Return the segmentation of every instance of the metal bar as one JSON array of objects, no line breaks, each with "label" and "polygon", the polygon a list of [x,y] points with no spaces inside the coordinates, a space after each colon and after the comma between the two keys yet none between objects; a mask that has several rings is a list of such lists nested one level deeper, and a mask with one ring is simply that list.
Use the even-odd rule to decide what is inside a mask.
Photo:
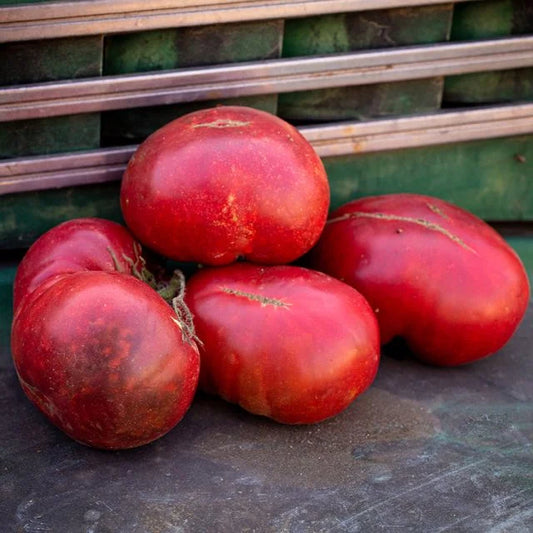
[{"label": "metal bar", "polygon": [[401,7],[442,4],[443,0],[242,0],[153,0],[149,2],[138,0],[83,0],[66,2],[50,2],[35,4],[4,7],[0,8],[0,42],[16,41],[144,30],[209,24],[307,16],[332,13],[349,12]]},{"label": "metal bar", "polygon": [[[527,134],[533,134],[533,103],[519,105],[496,106],[466,111],[451,111],[412,117],[404,117],[363,122],[353,122],[299,128],[301,132],[311,143],[321,157],[326,157],[391,150]],[[60,187],[73,186],[120,180],[125,167],[137,146],[124,147],[50,156],[13,159],[0,162],[0,195],[4,194]]]},{"label": "metal bar", "polygon": [[0,89],[0,121],[28,119],[70,114],[104,111],[116,109],[243,96],[395,81],[491,70],[507,69],[533,66],[533,36],[476,42],[431,45],[303,58],[274,60],[167,71],[157,73],[127,75],[16,86]]}]

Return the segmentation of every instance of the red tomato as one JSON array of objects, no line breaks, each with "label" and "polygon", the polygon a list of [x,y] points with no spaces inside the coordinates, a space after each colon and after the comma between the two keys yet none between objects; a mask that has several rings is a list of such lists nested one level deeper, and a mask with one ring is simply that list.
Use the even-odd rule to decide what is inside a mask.
[{"label": "red tomato", "polygon": [[28,398],[57,426],[75,440],[94,447],[110,449],[130,448],[148,443],[168,432],[184,415],[193,400],[199,372],[199,355],[194,343],[184,342],[174,311],[153,289],[132,276],[116,273],[94,271],[71,273],[44,283],[21,305],[15,315],[12,330],[12,355],[21,385]]},{"label": "red tomato", "polygon": [[140,246],[123,226],[103,219],[75,219],[56,226],[39,238],[21,261],[14,283],[15,313],[12,329],[12,355],[22,388],[33,403],[57,426],[77,441],[96,447],[116,449],[134,447],[150,442],[167,432],[183,417],[193,398],[199,375],[199,352],[187,326],[155,290],[132,275],[143,269],[145,263],[140,254]]},{"label": "red tomato", "polygon": [[518,256],[496,231],[474,215],[440,199],[414,194],[391,194],[364,198],[348,203],[332,213],[319,242],[310,255],[312,266],[344,281],[359,290],[368,300],[377,314],[382,342],[386,343],[397,336],[403,337],[421,360],[437,365],[450,366],[471,362],[496,352],[510,339],[523,317],[529,300],[529,284],[525,270]]},{"label": "red tomato", "polygon": [[222,106],[192,113],[173,121],[154,133],[142,143],[129,162],[122,182],[121,205],[125,221],[134,234],[143,244],[172,259],[214,265],[228,264],[239,258],[261,263],[277,264],[291,262],[305,253],[315,244],[325,224],[329,203],[329,186],[322,162],[310,144],[296,129],[284,121],[266,112],[238,106]]},{"label": "red tomato", "polygon": [[108,220],[95,218],[81,218],[67,221],[56,226],[44,234],[31,246],[18,267],[14,283],[14,308],[16,309],[25,295],[31,293],[42,283],[48,279],[57,275],[81,271],[118,271],[130,273],[134,264],[138,268],[142,267],[139,260],[141,249],[126,228],[119,224]]},{"label": "red tomato", "polygon": [[202,269],[190,278],[185,299],[193,314],[198,335],[202,342],[200,388],[209,393],[215,393],[230,402],[238,404],[248,411],[288,424],[313,423],[334,416],[345,408],[372,383],[377,371],[379,360],[379,339],[376,319],[366,300],[356,291],[347,285],[321,273],[294,266],[264,266],[239,263],[230,266]]}]

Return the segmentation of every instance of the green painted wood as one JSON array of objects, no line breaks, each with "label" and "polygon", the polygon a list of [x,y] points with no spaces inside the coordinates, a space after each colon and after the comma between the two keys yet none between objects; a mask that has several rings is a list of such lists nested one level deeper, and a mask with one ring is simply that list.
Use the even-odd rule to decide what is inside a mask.
[{"label": "green painted wood", "polygon": [[[533,33],[533,3],[529,0],[485,0],[481,2],[472,2],[460,3],[455,6],[451,35],[451,40],[458,41],[493,38]],[[524,68],[447,77],[444,84],[443,105],[449,107],[461,105],[470,105],[533,100],[533,68]]]},{"label": "green painted wood", "polygon": [[12,306],[13,304],[13,283],[18,263],[18,258],[11,257],[7,258],[0,257],[0,349],[1,353],[8,353],[10,344],[10,333],[13,316]]},{"label": "green painted wood", "polygon": [[[224,24],[143,32],[105,37],[104,74],[118,74],[182,68],[276,58],[280,57],[284,21],[278,20]],[[191,111],[219,104],[247,105],[273,113],[277,113],[277,94],[259,96],[144,108],[115,111],[104,114],[102,126],[102,142],[104,146],[118,145],[141,141],[148,135],[169,121]]]},{"label": "green painted wood", "polygon": [[32,83],[98,76],[102,74],[102,61],[103,41],[101,36],[66,38],[0,44],[0,85],[5,86],[16,84]]},{"label": "green painted wood", "polygon": [[482,218],[493,221],[533,221],[533,136],[514,137],[384,152],[379,152],[326,159],[326,167],[331,184],[332,198],[332,209],[352,199],[370,195],[397,192],[412,192],[433,195],[455,203],[471,211]]},{"label": "green painted wood", "polygon": [[277,114],[277,98],[274,94],[205,101],[163,106],[156,106],[148,108],[137,108],[107,112],[102,114],[102,133],[101,142],[102,146],[107,147],[140,143],[149,135],[172,120],[190,112],[219,105],[243,105],[266,111],[273,114]]},{"label": "green painted wood", "polygon": [[[331,186],[332,209],[343,203],[362,196],[395,192],[414,192],[433,195],[449,200],[490,221],[533,221],[533,136],[521,136],[504,139],[498,139],[386,152],[379,152],[324,159]],[[0,249],[24,248],[45,231],[61,221],[82,216],[97,216],[121,221],[118,183],[97,185],[0,196]]]},{"label": "green painted wood", "polygon": [[[452,3],[435,6],[381,10],[300,18],[286,21],[283,48],[283,57],[290,57],[348,52],[358,50],[440,42],[448,39],[452,17]],[[367,86],[344,87],[284,94],[279,96],[278,113],[285,119],[298,123],[349,119],[353,120],[435,110],[440,107],[442,88],[442,78],[432,78],[425,80],[419,80]]]},{"label": "green painted wood", "polygon": [[427,44],[447,40],[450,29],[452,13],[452,3],[433,6],[413,7],[317,16],[292,19],[286,20],[283,45],[283,57],[294,57],[306,55],[314,55],[370,49],[384,48],[414,44]]},{"label": "green painted wood", "polygon": [[505,71],[487,72],[450,77],[446,78],[444,86],[443,104],[448,107],[455,107],[460,105],[493,104],[521,101],[533,101],[533,68],[524,68]]},{"label": "green painted wood", "polygon": [[277,58],[280,54],[283,24],[280,20],[224,24],[151,31],[109,36],[105,40],[104,74],[119,74],[218,64],[229,62],[233,63],[252,60]]},{"label": "green painted wood", "polygon": [[[0,45],[0,85],[4,86],[97,76],[101,75],[103,43],[102,36],[10,43]],[[0,158],[5,158],[54,153],[100,147],[100,121],[99,114],[85,114],[87,115],[68,116],[8,122],[0,124]]]},{"label": "green painted wood", "polygon": [[56,189],[24,193],[17,193],[0,196],[0,249],[14,249],[25,248],[44,232],[63,221],[75,218],[96,216],[122,222],[119,200],[119,190],[121,185],[117,182],[104,184]]},{"label": "green painted wood", "polygon": [[484,0],[480,2],[463,2],[455,5],[450,39],[454,41],[495,38],[511,35],[527,34],[533,31],[533,4],[528,0]]},{"label": "green painted wood", "polygon": [[434,78],[357,86],[331,88],[289,93],[279,95],[278,115],[294,124],[301,124],[321,122],[332,122],[342,120],[368,120],[381,117],[419,113],[432,112],[440,107],[443,82],[441,77]]},{"label": "green painted wood", "polygon": [[98,148],[100,144],[100,114],[92,113],[93,114],[75,115],[9,122],[0,124],[0,159],[16,157],[47,154]]}]

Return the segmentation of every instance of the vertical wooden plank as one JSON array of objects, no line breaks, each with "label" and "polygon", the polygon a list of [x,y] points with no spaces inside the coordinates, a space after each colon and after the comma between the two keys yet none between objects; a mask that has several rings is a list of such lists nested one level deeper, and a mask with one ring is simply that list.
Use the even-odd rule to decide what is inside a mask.
[{"label": "vertical wooden plank", "polygon": [[[212,25],[197,27],[170,29],[106,37],[105,48],[104,71],[107,74],[117,74],[182,68],[274,58],[280,57],[283,28],[283,22],[279,20]],[[247,105],[275,113],[277,109],[277,94],[162,106],[108,112],[103,115],[102,134],[102,141],[105,146],[125,144],[142,141],[148,135],[169,121],[191,111],[219,104]]]},{"label": "vertical wooden plank", "polygon": [[[452,3],[443,5],[338,14],[302,18],[286,21],[284,36],[283,57],[327,54],[444,41],[448,39],[452,14]],[[296,123],[350,119],[354,120],[416,112],[428,112],[441,106],[442,78],[432,78],[427,80],[420,80],[392,83],[297,92],[280,95],[278,108],[280,116]]]}]

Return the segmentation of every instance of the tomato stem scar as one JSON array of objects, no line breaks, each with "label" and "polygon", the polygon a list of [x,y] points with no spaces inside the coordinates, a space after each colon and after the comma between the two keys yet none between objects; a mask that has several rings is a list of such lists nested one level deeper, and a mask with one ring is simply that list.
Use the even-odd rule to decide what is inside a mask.
[{"label": "tomato stem scar", "polygon": [[170,287],[175,292],[175,296],[172,298],[171,303],[175,313],[177,316],[177,320],[174,320],[181,329],[183,340],[192,345],[194,340],[199,345],[203,345],[203,343],[197,336],[195,330],[192,313],[184,301],[186,283],[185,282],[185,277],[182,271],[178,270],[175,270],[171,279],[166,288],[167,289]]},{"label": "tomato stem scar", "polygon": [[227,119],[218,119],[211,122],[201,123],[195,124],[191,127],[196,128],[204,128],[202,127],[211,128],[223,128],[242,127],[250,125],[252,123],[249,121],[242,121]]},{"label": "tomato stem scar", "polygon": [[329,224],[338,222],[352,218],[367,218],[388,221],[395,221],[416,224],[421,226],[429,230],[437,232],[445,236],[449,239],[465,249],[477,255],[476,251],[468,245],[459,237],[438,224],[421,218],[416,218],[399,215],[395,215],[386,213],[361,212],[355,211],[357,212],[347,213],[338,217],[330,219],[326,222]]},{"label": "tomato stem scar", "polygon": [[249,300],[254,301],[260,302],[263,307],[269,305],[277,307],[289,308],[291,304],[274,298],[271,298],[261,295],[224,287],[222,287],[222,291],[229,294],[249,299]]},{"label": "tomato stem scar", "polygon": [[119,262],[116,254],[112,248],[111,247],[107,247],[107,249],[111,256],[115,269],[117,272],[121,272],[123,271],[121,266]]},{"label": "tomato stem scar", "polygon": [[[182,339],[192,345],[196,342],[199,346],[203,344],[196,334],[193,322],[193,317],[188,307],[184,302],[185,286],[185,275],[179,270],[175,270],[170,280],[166,282],[158,280],[154,274],[146,267],[146,261],[141,254],[142,250],[138,243],[134,243],[133,250],[134,248],[135,260],[123,254],[124,260],[130,265],[132,275],[141,281],[147,284],[153,289],[171,306],[175,313],[177,318],[171,318],[179,327],[182,333]],[[116,271],[123,272],[122,268],[114,251],[108,246],[108,250],[113,260]]]},{"label": "tomato stem scar", "polygon": [[437,206],[433,204],[429,203],[426,203],[427,207],[432,211],[440,216],[445,219],[449,219],[449,216],[445,213]]}]

